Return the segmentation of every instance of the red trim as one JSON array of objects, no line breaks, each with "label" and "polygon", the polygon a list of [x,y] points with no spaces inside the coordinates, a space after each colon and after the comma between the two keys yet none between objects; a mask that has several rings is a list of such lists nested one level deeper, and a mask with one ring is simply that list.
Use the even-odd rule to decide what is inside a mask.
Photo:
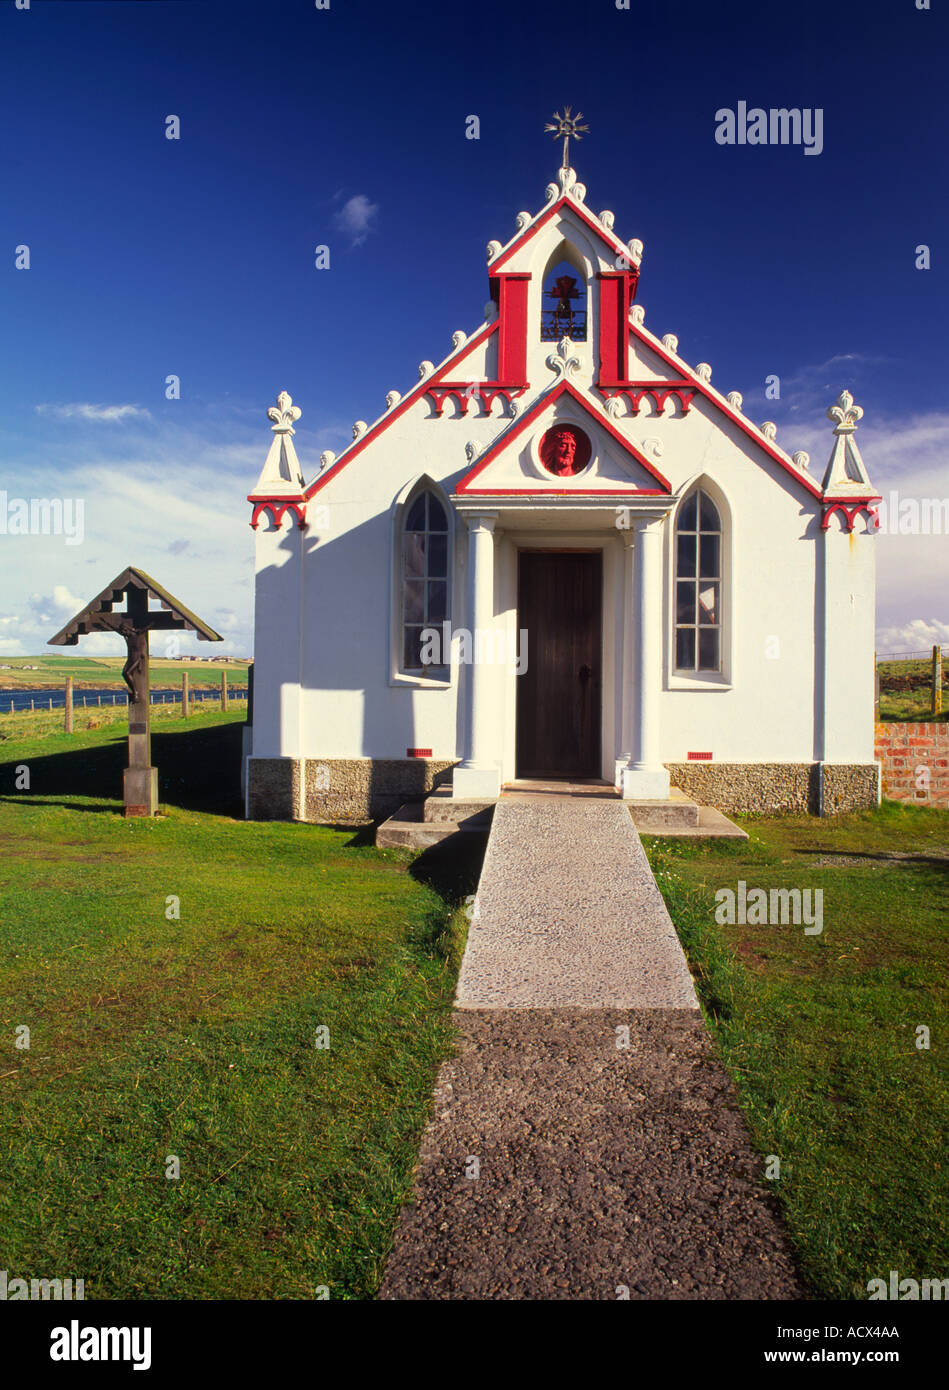
[{"label": "red trim", "polygon": [[638,415],[643,395],[650,395],[653,399],[657,416],[662,413],[666,401],[671,394],[677,396],[682,414],[688,413],[695,393],[694,387],[685,380],[646,381],[632,382],[614,389],[612,383],[608,386],[598,383],[597,387],[607,399],[624,395],[629,403],[632,415]]},{"label": "red trim", "polygon": [[[812,496],[823,501],[820,489],[809,480],[799,474],[791,463],[782,456],[750,423],[718,397],[707,384],[686,366],[690,383],[694,385],[699,393],[743,431],[753,443],[775,461]],[[642,344],[675,371],[681,371],[683,364],[676,361],[665,351],[661,344],[654,341],[635,322],[629,321],[629,329]]]},{"label": "red trim", "polygon": [[513,398],[521,395],[528,389],[528,385],[510,386],[501,386],[493,382],[455,382],[441,381],[437,387],[429,387],[427,393],[432,400],[435,415],[441,417],[446,399],[453,396],[459,407],[459,413],[463,416],[467,415],[472,400],[478,398],[483,402],[486,414],[490,412],[495,397],[501,396],[510,405]]},{"label": "red trim", "polygon": [[460,481],[456,490],[457,494],[510,495],[606,495],[634,495],[627,489],[613,489],[587,494],[579,494],[575,489],[549,489],[538,486],[524,489],[481,489],[472,487],[473,481],[495,457],[555,403],[566,392],[598,426],[608,432],[621,447],[662,486],[657,489],[635,491],[647,495],[671,495],[671,485],[629,441],[624,438],[608,419],[593,410],[584,396],[569,382],[564,379],[550,393],[540,398],[531,409],[502,435]]},{"label": "red trim", "polygon": [[527,374],[528,291],[531,276],[527,274],[511,274],[500,276],[491,275],[493,298],[497,286],[499,334],[498,351],[498,380],[507,383],[526,382]]},{"label": "red trim", "polygon": [[254,507],[250,524],[253,529],[257,529],[260,515],[265,511],[270,511],[275,527],[280,528],[283,517],[288,510],[292,510],[296,514],[298,528],[303,529],[306,523],[306,507],[305,502],[288,501],[277,499],[267,499],[256,502]]},{"label": "red trim", "polygon": [[629,313],[632,277],[626,272],[598,272],[599,288],[599,382],[612,386],[628,382],[628,353],[629,341],[626,329]]},{"label": "red trim", "polygon": [[416,748],[406,748],[406,758],[432,758],[432,749]]},{"label": "red trim", "polygon": [[[442,381],[450,366],[457,366],[469,353],[482,344],[499,328],[496,320],[485,326],[447,358],[435,374],[418,383],[393,409],[349,447],[344,452],[330,467],[307,487],[304,493],[304,500],[308,500],[334,477],[371,442],[377,438],[397,419],[435,385]],[[252,495],[247,500],[254,501],[259,500]]]},{"label": "red trim", "polygon": [[502,251],[497,259],[489,264],[489,275],[494,276],[504,263],[517,251],[523,248],[543,226],[547,224],[566,204],[614,253],[619,252],[632,264],[628,247],[580,204],[565,194],[561,194],[537,219],[509,244],[506,250]]},{"label": "red trim", "polygon": [[882,497],[870,497],[865,499],[850,499],[844,500],[825,499],[821,530],[827,531],[831,516],[836,512],[842,512],[846,519],[843,529],[847,532],[853,532],[856,519],[861,511],[866,510],[875,530],[879,529],[879,515],[875,504],[881,501]]}]

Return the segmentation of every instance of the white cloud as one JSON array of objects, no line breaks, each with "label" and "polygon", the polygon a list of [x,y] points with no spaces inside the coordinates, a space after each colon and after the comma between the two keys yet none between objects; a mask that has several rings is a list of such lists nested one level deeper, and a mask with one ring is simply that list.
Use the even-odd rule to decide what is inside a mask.
[{"label": "white cloud", "polygon": [[336,212],[334,220],[337,228],[348,236],[352,247],[359,246],[365,242],[370,232],[374,230],[374,219],[380,207],[363,194],[355,194]]},{"label": "white cloud", "polygon": [[59,405],[44,403],[35,407],[36,413],[64,420],[79,419],[91,422],[102,422],[113,423],[136,418],[151,419],[151,413],[145,408],[130,404],[116,405],[102,405],[87,403],[71,403]]}]

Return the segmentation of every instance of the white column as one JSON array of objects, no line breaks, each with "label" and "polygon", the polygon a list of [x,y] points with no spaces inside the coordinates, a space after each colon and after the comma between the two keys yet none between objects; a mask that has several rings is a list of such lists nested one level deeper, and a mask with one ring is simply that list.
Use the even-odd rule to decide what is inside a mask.
[{"label": "white column", "polygon": [[632,529],[623,533],[622,596],[623,630],[622,638],[621,737],[621,751],[624,764],[628,764],[632,756],[633,744],[634,711],[633,673],[634,669],[633,653],[635,614],[634,559],[634,543],[635,533]]},{"label": "white column", "polygon": [[630,760],[623,772],[623,796],[627,799],[668,799],[670,782],[668,771],[662,766],[659,709],[662,672],[662,518],[645,517],[634,519],[635,531],[633,577],[636,617],[633,650],[633,693],[635,709]]},{"label": "white column", "polygon": [[478,651],[477,633],[494,632],[494,532],[496,513],[468,516],[468,619],[471,629],[471,661],[468,667],[468,698],[465,727],[466,733],[465,757],[453,772],[453,797],[495,799],[500,793],[500,767],[497,755],[498,731],[495,717],[495,671],[490,661],[477,659]]}]

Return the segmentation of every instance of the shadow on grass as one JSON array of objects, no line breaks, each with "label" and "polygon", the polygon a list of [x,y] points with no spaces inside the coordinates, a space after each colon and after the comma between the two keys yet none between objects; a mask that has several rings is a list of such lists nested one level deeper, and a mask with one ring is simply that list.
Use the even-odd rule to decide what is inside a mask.
[{"label": "shadow on grass", "polygon": [[[229,724],[171,732],[157,732],[152,735],[152,764],[158,767],[159,801],[165,805],[241,818],[243,811],[240,790],[241,722]],[[30,794],[46,805],[60,798],[114,798],[112,802],[77,808],[83,810],[116,811],[123,795],[123,771],[127,763],[127,739],[124,733],[99,746],[30,757]],[[21,758],[0,763],[0,785],[5,791],[16,786],[16,768],[25,761]]]},{"label": "shadow on grass", "polygon": [[482,867],[487,840],[487,833],[466,832],[455,835],[423,851],[412,863],[409,871],[412,877],[434,891],[448,903],[459,903],[476,891]]}]

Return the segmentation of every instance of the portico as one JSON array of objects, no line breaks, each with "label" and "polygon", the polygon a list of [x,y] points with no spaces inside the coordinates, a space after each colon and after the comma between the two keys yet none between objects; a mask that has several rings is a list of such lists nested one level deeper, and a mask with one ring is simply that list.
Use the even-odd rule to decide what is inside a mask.
[{"label": "portico", "polygon": [[[466,625],[475,633],[493,633],[521,657],[516,670],[513,662],[477,661],[473,642],[471,663],[457,666],[464,709],[464,756],[453,772],[452,793],[456,799],[498,797],[502,784],[523,776],[600,778],[618,787],[625,799],[661,799],[669,795],[669,774],[661,762],[660,697],[662,682],[663,530],[673,498],[651,497],[617,504],[617,498],[592,494],[553,499],[542,495],[495,497],[493,507],[457,493],[450,499],[466,533]],[[525,762],[525,745],[534,723],[553,734],[559,721],[565,728],[564,742],[538,748],[536,739],[530,740],[534,758]],[[543,557],[543,576],[532,581],[526,570],[538,568],[538,557]],[[583,745],[588,738],[593,761],[583,765]],[[579,584],[586,590],[581,598],[571,591]],[[486,643],[490,655],[500,643]]]}]

